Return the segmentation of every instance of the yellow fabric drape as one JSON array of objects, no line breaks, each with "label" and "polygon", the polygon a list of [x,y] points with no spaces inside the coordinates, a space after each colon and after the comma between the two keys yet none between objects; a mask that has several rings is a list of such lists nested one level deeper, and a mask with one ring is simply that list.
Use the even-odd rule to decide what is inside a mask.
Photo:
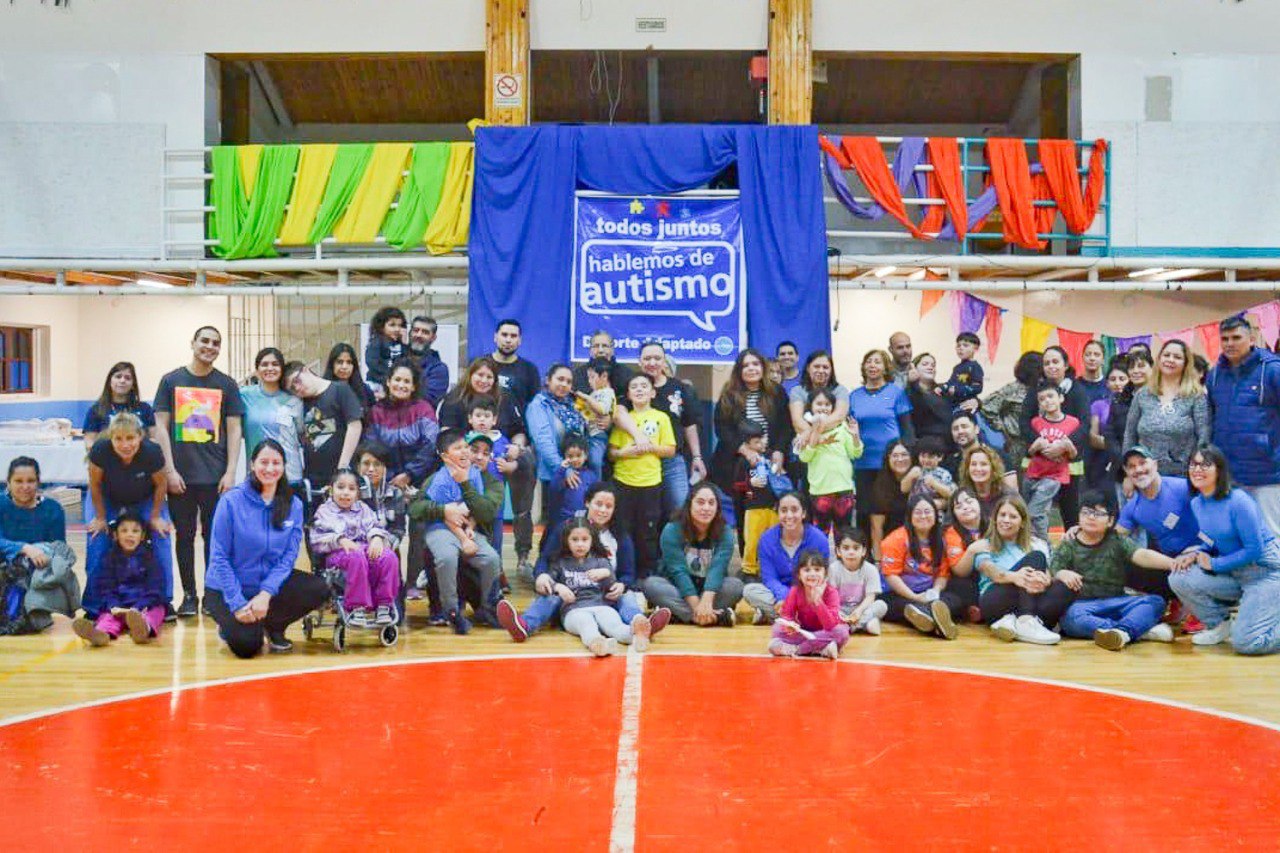
[{"label": "yellow fabric drape", "polygon": [[407,167],[412,147],[411,143],[379,143],[374,146],[372,156],[345,214],[332,231],[337,243],[370,243],[374,242],[389,211],[391,203],[403,181],[403,172]]},{"label": "yellow fabric drape", "polygon": [[264,145],[244,145],[237,147],[237,153],[242,186],[245,198],[252,198]]},{"label": "yellow fabric drape", "polygon": [[1029,317],[1024,316],[1021,329],[1021,352],[1036,351],[1042,351],[1048,343],[1049,335],[1058,328],[1053,324]]},{"label": "yellow fabric drape", "polygon": [[336,155],[339,146],[332,144],[301,145],[297,173],[286,217],[279,234],[279,243],[286,245],[307,245],[309,232],[315,220]]},{"label": "yellow fabric drape", "polygon": [[464,245],[468,242],[473,184],[474,142],[456,142],[451,144],[450,157],[436,214],[429,224],[424,237],[424,243],[431,254],[443,254],[451,251],[457,246]]}]

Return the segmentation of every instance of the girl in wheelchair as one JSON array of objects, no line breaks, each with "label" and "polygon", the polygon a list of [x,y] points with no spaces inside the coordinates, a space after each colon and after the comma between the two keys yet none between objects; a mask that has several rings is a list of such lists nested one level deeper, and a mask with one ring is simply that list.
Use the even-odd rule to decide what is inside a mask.
[{"label": "girl in wheelchair", "polygon": [[330,485],[330,496],[317,510],[311,525],[310,540],[312,551],[325,569],[340,569],[345,582],[341,608],[347,612],[346,622],[357,627],[388,626],[397,622],[396,601],[400,586],[399,560],[393,546],[395,538],[380,526],[374,511],[360,499],[360,485],[355,473],[344,468],[335,474]]}]

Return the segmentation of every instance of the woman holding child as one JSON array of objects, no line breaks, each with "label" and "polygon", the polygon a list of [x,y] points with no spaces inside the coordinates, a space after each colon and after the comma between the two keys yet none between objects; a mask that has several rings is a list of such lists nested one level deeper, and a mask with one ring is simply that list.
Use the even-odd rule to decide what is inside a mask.
[{"label": "woman holding child", "polygon": [[766,375],[766,358],[755,348],[746,348],[738,356],[715,410],[715,427],[719,442],[712,459],[711,474],[713,480],[725,494],[733,494],[736,458],[742,457],[753,467],[762,454],[748,447],[742,433],[742,423],[749,421],[755,423],[764,433],[766,449],[763,456],[780,469],[786,464],[784,449],[790,447],[794,434],[785,392]]}]

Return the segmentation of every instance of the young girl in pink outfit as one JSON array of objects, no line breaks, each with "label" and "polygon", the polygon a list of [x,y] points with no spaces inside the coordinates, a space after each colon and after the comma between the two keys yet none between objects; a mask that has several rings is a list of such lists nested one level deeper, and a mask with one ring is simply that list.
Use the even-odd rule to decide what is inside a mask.
[{"label": "young girl in pink outfit", "polygon": [[101,602],[101,609],[93,620],[83,617],[75,619],[72,624],[73,631],[92,646],[103,647],[127,631],[135,643],[147,643],[158,635],[165,614],[164,574],[148,538],[148,526],[140,515],[132,510],[125,510],[110,525],[112,545],[94,579],[94,600]]},{"label": "young girl in pink outfit", "polygon": [[358,479],[350,469],[341,469],[334,475],[330,488],[330,497],[317,511],[312,524],[310,539],[313,551],[329,567],[339,566],[345,576],[344,605],[350,611],[349,622],[359,627],[384,626],[395,622],[393,607],[400,588],[399,560],[390,543],[394,541],[388,532],[382,529],[373,510],[361,500]]},{"label": "young girl in pink outfit", "polygon": [[849,639],[849,627],[841,617],[839,592],[828,583],[828,560],[819,550],[812,549],[801,553],[795,573],[795,581],[779,610],[780,616],[775,622],[768,650],[772,655],[781,657],[808,656],[819,656],[834,660],[838,657],[839,651]]}]

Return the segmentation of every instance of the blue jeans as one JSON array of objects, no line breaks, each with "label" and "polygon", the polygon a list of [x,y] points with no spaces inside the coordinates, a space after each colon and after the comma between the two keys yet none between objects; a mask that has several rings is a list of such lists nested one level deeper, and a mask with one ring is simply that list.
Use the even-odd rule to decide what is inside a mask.
[{"label": "blue jeans", "polygon": [[1117,628],[1124,631],[1135,642],[1158,624],[1165,609],[1165,601],[1157,595],[1137,595],[1095,599],[1077,600],[1069,606],[1059,623],[1059,630],[1063,635],[1076,638],[1091,639],[1096,630]]},{"label": "blue jeans", "polygon": [[[560,598],[555,595],[545,596],[539,594],[521,616],[530,634],[534,633],[558,614],[562,603]],[[642,612],[637,605],[634,593],[628,591],[619,599],[617,610],[622,621],[625,625],[629,625],[632,619]]]},{"label": "blue jeans", "polygon": [[663,494],[663,506],[664,514],[668,514],[683,506],[690,490],[688,464],[682,455],[678,454],[672,457],[662,460]]},{"label": "blue jeans", "polygon": [[591,433],[588,440],[588,465],[597,476],[603,479],[603,473],[604,463],[606,459],[608,443],[608,433]]},{"label": "blue jeans", "polygon": [[[81,605],[88,614],[97,615],[99,605],[94,594],[95,580],[102,561],[112,545],[110,533],[104,532],[87,538],[85,564],[86,580]],[[164,577],[164,590],[166,601],[171,603],[173,596],[173,555],[170,537],[157,535],[151,530],[152,546]],[[123,510],[132,510],[138,514],[149,523],[152,505],[151,499],[135,504],[117,507],[104,499],[107,520],[113,519]],[[83,503],[86,524],[97,516],[92,500],[87,500]],[[161,507],[161,517],[167,521],[171,518],[166,504]]]},{"label": "blue jeans", "polygon": [[1238,602],[1239,608],[1231,633],[1231,644],[1238,653],[1249,655],[1262,655],[1280,651],[1280,568],[1255,564],[1227,573],[1209,573],[1197,566],[1170,575],[1170,586],[1187,607],[1210,629],[1228,619],[1228,605]]}]

